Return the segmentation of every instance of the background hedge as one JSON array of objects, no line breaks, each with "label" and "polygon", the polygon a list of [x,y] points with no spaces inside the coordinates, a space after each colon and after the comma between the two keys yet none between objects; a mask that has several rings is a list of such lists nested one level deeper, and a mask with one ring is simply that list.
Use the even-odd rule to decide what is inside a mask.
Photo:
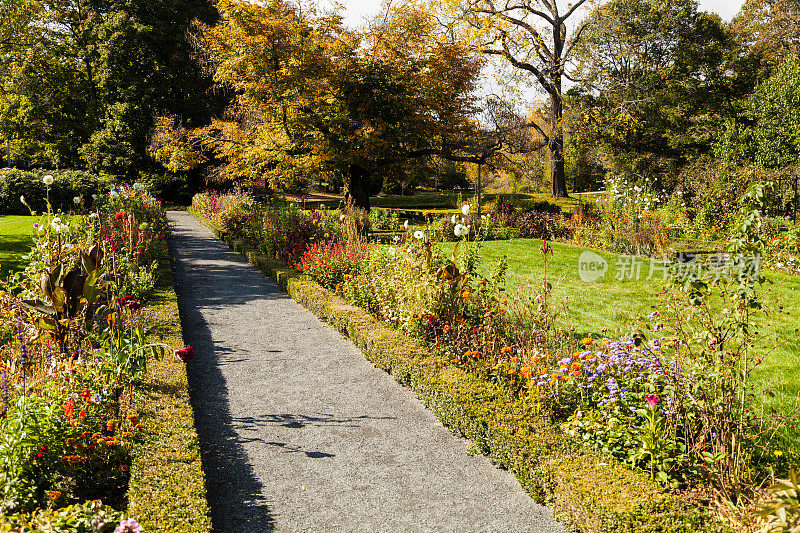
[{"label": "background hedge", "polygon": [[48,174],[53,176],[55,182],[50,187],[50,201],[54,210],[60,210],[67,212],[76,209],[73,199],[77,196],[82,196],[84,200],[84,206],[90,210],[92,206],[92,194],[98,194],[109,188],[110,184],[98,176],[84,171],[69,170],[63,171],[54,171],[42,170],[24,171],[16,169],[0,170],[0,214],[21,215],[28,215],[30,210],[19,200],[22,194],[31,208],[39,214],[46,211],[47,189],[41,178]]}]

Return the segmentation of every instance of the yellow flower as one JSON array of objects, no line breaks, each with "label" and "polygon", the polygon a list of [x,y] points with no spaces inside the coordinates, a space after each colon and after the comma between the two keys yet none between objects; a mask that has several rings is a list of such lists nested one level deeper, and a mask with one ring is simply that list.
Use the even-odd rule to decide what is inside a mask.
[{"label": "yellow flower", "polygon": [[778,457],[782,456],[783,454],[784,453],[780,450],[775,450],[774,453],[775,456]]},{"label": "yellow flower", "polygon": [[471,293],[469,289],[462,291],[462,297],[465,298],[469,298],[469,297]]}]

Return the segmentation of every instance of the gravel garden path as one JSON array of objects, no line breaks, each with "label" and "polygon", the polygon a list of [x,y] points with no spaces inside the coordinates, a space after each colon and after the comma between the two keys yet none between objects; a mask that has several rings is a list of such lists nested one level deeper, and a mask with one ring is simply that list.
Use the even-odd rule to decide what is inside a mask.
[{"label": "gravel garden path", "polygon": [[371,365],[353,345],[294,301],[185,212],[169,212],[174,229],[170,245],[185,342],[195,347],[195,359],[188,364],[190,387],[214,527],[217,532],[307,531],[378,532],[562,532],[549,509],[533,502],[511,473],[496,468],[485,457],[466,455],[467,442],[449,433],[409,390],[397,384],[389,375]]}]

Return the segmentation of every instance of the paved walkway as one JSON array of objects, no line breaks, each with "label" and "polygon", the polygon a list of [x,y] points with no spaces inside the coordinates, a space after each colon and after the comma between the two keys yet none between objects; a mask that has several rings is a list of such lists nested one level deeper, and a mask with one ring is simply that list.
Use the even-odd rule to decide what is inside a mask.
[{"label": "paved walkway", "polygon": [[176,228],[170,243],[185,341],[195,348],[196,357],[188,366],[191,392],[215,532],[307,531],[378,532],[562,532],[547,508],[534,503],[510,473],[494,467],[485,457],[465,454],[467,443],[445,430],[415,396],[382,371],[373,367],[351,343],[296,303],[184,211],[168,213]]}]

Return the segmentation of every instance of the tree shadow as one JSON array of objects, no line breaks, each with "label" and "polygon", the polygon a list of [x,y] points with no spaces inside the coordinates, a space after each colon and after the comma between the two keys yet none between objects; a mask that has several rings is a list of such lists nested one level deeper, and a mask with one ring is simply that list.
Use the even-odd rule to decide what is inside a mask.
[{"label": "tree shadow", "polygon": [[[238,433],[230,410],[227,385],[218,360],[223,349],[215,345],[211,332],[200,310],[208,306],[239,303],[264,296],[264,287],[235,283],[242,291],[234,291],[217,283],[212,287],[204,286],[203,282],[208,279],[207,263],[224,251],[212,245],[208,239],[198,239],[185,232],[177,231],[169,238],[184,341],[195,348],[196,353],[204,355],[187,364],[190,399],[194,414],[214,532],[273,532],[275,525],[268,502],[263,495],[263,485],[258,479],[244,447],[247,440]],[[216,268],[215,275],[225,278],[237,278],[239,269],[235,266],[227,271],[221,265]],[[199,257],[199,268],[195,256]]]}]

